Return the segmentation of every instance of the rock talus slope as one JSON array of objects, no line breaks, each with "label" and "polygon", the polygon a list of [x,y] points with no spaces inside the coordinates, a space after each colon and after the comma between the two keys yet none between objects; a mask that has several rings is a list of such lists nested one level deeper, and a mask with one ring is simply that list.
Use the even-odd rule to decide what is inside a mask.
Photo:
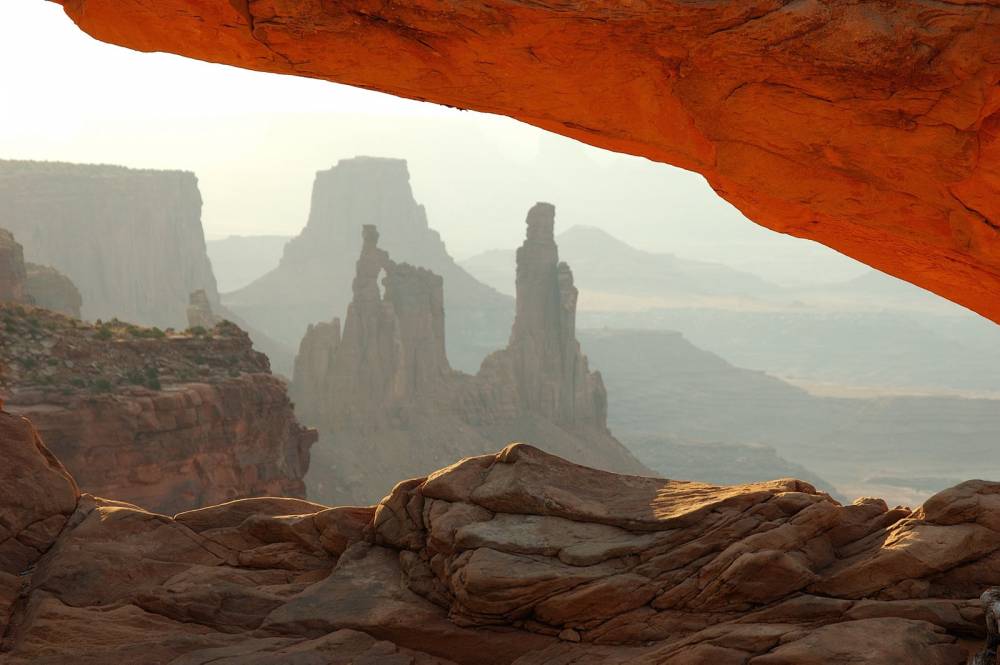
[{"label": "rock talus slope", "polygon": [[304,476],[309,465],[309,449],[316,439],[316,433],[298,425],[283,381],[270,373],[266,357],[253,351],[248,336],[231,324],[222,324],[202,334],[169,334],[118,323],[95,327],[36,307],[0,304],[0,394],[11,411],[31,418],[53,451],[63,460],[86,491],[134,502],[152,510],[170,513],[237,498],[265,495],[305,496]]},{"label": "rock talus slope", "polygon": [[1000,583],[1000,484],[973,480],[943,492],[912,513],[869,498],[844,507],[799,480],[726,487],[607,473],[575,465],[524,444],[511,445],[497,454],[468,458],[423,478],[402,482],[376,506],[328,508],[297,499],[245,499],[168,517],[81,492],[26,421],[3,411],[0,415],[0,487],[0,609],[5,617],[0,662],[14,664],[134,662],[184,664],[371,663],[524,665],[606,663],[665,665],[878,665],[909,662],[925,665],[962,665],[985,637],[981,588]]},{"label": "rock talus slope", "polygon": [[994,2],[943,2],[795,0],[740,0],[710,3],[670,0],[659,2],[445,2],[388,3],[255,0],[251,2],[175,0],[61,0],[68,15],[84,30],[99,39],[144,51],[166,51],[252,69],[320,78],[448,105],[502,114],[609,149],[644,156],[703,173],[711,186],[751,219],[770,228],[817,241],[1000,321],[1000,74],[1000,7]]},{"label": "rock talus slope", "polygon": [[444,280],[430,270],[392,261],[388,252],[378,247],[379,232],[367,225],[352,287],[354,294],[341,335],[339,320],[310,327],[301,344],[290,393],[301,421],[320,430],[320,438],[307,479],[310,498],[326,502],[370,502],[385,494],[398,478],[422,475],[457,458],[491,451],[512,441],[530,441],[576,461],[615,471],[637,473],[648,471],[607,431],[607,397],[600,375],[590,371],[575,336],[576,292],[569,267],[560,263],[553,237],[554,207],[538,203],[528,215],[527,238],[518,255],[518,309],[507,347],[488,356],[475,377],[452,369],[446,352]]}]

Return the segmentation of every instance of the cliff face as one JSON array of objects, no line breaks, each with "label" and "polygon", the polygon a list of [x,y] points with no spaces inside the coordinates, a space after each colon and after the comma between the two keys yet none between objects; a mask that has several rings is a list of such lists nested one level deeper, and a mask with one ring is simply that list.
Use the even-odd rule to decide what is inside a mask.
[{"label": "cliff face", "polygon": [[918,510],[890,509],[878,498],[843,506],[799,480],[726,487],[612,474],[581,467],[522,444],[460,462],[426,477],[402,482],[376,506],[329,508],[294,499],[248,499],[167,517],[123,503],[80,494],[72,479],[24,420],[0,411],[0,483],[11,491],[0,492],[0,611],[6,619],[0,654],[5,663],[98,665],[110,662],[241,663],[408,663],[412,665],[542,665],[572,663],[647,665],[884,665],[888,663],[963,665],[985,636],[982,589],[1000,583],[1000,523],[996,522],[1000,484],[973,480],[938,494]]},{"label": "cliff face", "polygon": [[27,289],[27,276],[23,248],[9,231],[0,228],[0,301],[5,302],[26,303],[30,301]]},{"label": "cliff face", "polygon": [[249,338],[236,327],[225,323],[201,335],[177,334],[113,323],[95,327],[37,308],[4,304],[0,309],[4,325],[0,330],[0,359],[4,370],[0,379],[0,394],[12,412],[31,417],[49,445],[73,472],[85,490],[104,496],[113,496],[168,514],[216,502],[258,495],[305,496],[304,478],[316,432],[302,428],[295,419],[283,382],[270,374],[266,357],[252,350]]},{"label": "cliff face", "polygon": [[39,307],[61,313],[74,318],[81,318],[82,297],[72,280],[53,268],[32,263],[26,263],[26,284],[28,293],[33,303]]},{"label": "cliff face", "polygon": [[527,217],[527,239],[516,253],[516,278],[517,308],[508,348],[489,356],[480,373],[497,378],[504,375],[513,376],[522,409],[536,410],[558,424],[591,426],[606,429],[607,399],[600,373],[590,373],[586,357],[581,353],[575,330],[577,295],[570,266],[558,260],[558,251],[553,234],[555,210],[551,204],[539,203],[530,210]]},{"label": "cliff face", "polygon": [[79,289],[83,302],[82,315],[89,320],[116,317],[146,325],[183,327],[189,293],[203,288],[212,299],[217,299],[216,286],[206,251],[200,216],[202,203],[195,176],[189,172],[137,170],[120,167],[38,162],[0,161],[0,226],[13,231],[32,261],[53,267],[67,276]]},{"label": "cliff face", "polygon": [[330,4],[315,2],[192,3],[188,0],[74,0],[62,2],[69,16],[93,37],[145,51],[166,51],[252,69],[321,78],[417,99],[505,115],[606,148],[640,155],[702,173],[714,189],[753,220],[778,231],[819,241],[888,273],[904,278],[1000,322],[1000,91],[1000,64],[994,55],[1000,36],[1000,9],[995,2],[944,2],[933,5],[899,0],[764,2],[759,0],[701,3],[678,0],[658,2],[452,2],[443,0],[375,5],[361,0]]},{"label": "cliff face", "polygon": [[488,350],[503,342],[500,332],[510,325],[512,305],[510,299],[477,281],[454,262],[437,232],[429,227],[425,209],[414,199],[405,160],[360,157],[341,161],[331,169],[316,173],[309,218],[301,234],[287,243],[279,267],[248,286],[224,297],[224,305],[252,326],[291,348],[296,348],[309,324],[343,315],[353,295],[346,287],[352,280],[354,264],[361,249],[360,232],[363,225],[376,225],[384,235],[385,248],[397,259],[428,268],[445,278],[444,298],[449,314],[447,321],[449,353],[461,368],[476,369]]},{"label": "cliff face", "polygon": [[308,477],[310,498],[326,502],[371,501],[386,493],[394,478],[417,476],[456,457],[478,454],[513,441],[531,441],[577,461],[627,473],[646,470],[606,429],[606,394],[599,374],[590,373],[575,337],[575,293],[569,268],[560,263],[552,236],[554,207],[539,203],[528,215],[528,237],[519,253],[517,315],[508,346],[488,357],[474,377],[451,369],[445,349],[445,309],[442,278],[428,270],[394,262],[378,245],[379,234],[373,226],[364,226],[364,239],[342,337],[339,321],[310,327],[301,345],[291,392],[299,417],[322,432]]}]

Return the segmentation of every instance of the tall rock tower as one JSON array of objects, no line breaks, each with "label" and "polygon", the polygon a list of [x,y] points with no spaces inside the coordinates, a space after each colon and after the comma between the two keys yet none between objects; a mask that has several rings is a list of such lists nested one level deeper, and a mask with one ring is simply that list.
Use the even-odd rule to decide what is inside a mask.
[{"label": "tall rock tower", "polygon": [[547,203],[538,203],[528,212],[526,238],[516,255],[516,313],[508,348],[495,354],[484,365],[505,361],[512,366],[522,409],[537,410],[560,425],[584,424],[602,427],[606,426],[606,393],[599,373],[591,373],[576,337],[576,307],[578,294],[570,267],[559,259],[554,234],[555,207]]},{"label": "tall rock tower", "polygon": [[340,321],[310,326],[300,345],[290,392],[301,420],[320,431],[320,443],[314,448],[307,482],[311,498],[326,503],[366,503],[381,497],[399,477],[417,477],[457,458],[490,452],[513,441],[529,442],[582,464],[628,473],[648,471],[606,430],[606,395],[600,375],[591,371],[575,337],[576,292],[569,267],[560,263],[552,232],[555,208],[540,203],[529,212],[527,239],[518,254],[516,317],[507,347],[488,356],[475,377],[452,369],[445,350],[445,280],[430,270],[392,261],[388,252],[378,247],[379,233],[372,225],[363,226],[361,254],[356,263],[350,303],[341,336]]},{"label": "tall rock tower", "polygon": [[331,169],[316,172],[308,221],[300,235],[287,243],[280,265],[248,286],[222,297],[225,305],[252,326],[293,349],[309,325],[335,317],[343,317],[353,295],[350,286],[356,260],[362,248],[361,228],[367,225],[376,226],[382,235],[382,247],[396,259],[431,270],[445,279],[444,297],[449,315],[447,320],[449,353],[455,365],[474,372],[486,354],[501,343],[510,324],[513,307],[511,299],[476,280],[452,259],[438,233],[429,224],[426,209],[415,199],[406,160],[358,156],[340,161]]}]

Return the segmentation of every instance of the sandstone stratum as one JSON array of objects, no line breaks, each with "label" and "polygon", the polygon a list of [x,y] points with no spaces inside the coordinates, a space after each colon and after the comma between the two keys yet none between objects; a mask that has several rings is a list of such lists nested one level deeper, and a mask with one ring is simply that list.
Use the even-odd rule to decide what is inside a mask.
[{"label": "sandstone stratum", "polygon": [[353,283],[353,295],[342,330],[339,319],[309,327],[301,343],[290,391],[299,419],[321,432],[307,479],[310,498],[324,502],[373,502],[386,493],[399,478],[420,476],[461,457],[486,453],[513,441],[527,441],[580,463],[626,473],[650,472],[607,430],[607,395],[599,372],[591,372],[575,335],[577,293],[569,266],[560,261],[553,235],[555,208],[540,202],[528,212],[526,240],[517,253],[516,313],[507,346],[487,356],[475,376],[452,369],[445,348],[445,279],[429,270],[394,261],[378,246],[380,235],[374,226],[366,225]]},{"label": "sandstone stratum", "polygon": [[985,638],[982,590],[1000,582],[1000,484],[973,480],[936,495],[915,512],[869,498],[843,506],[796,479],[727,487],[607,473],[575,465],[530,446],[514,444],[495,454],[468,458],[428,476],[402,482],[375,506],[330,508],[298,499],[248,498],[169,517],[83,492],[25,419],[0,411],[0,525],[0,662],[14,665],[138,663],[215,664],[397,663],[414,665],[561,664],[758,665],[962,665]]},{"label": "sandstone stratum", "polygon": [[304,478],[316,432],[298,425],[283,381],[271,374],[266,356],[253,350],[249,337],[232,323],[223,322],[210,329],[194,328],[184,332],[139,327],[115,320],[92,325],[38,307],[0,303],[0,396],[11,412],[31,417],[46,441],[87,491],[129,501],[160,512],[176,512],[236,498],[266,495],[305,496]]},{"label": "sandstone stratum", "polygon": [[902,0],[766,0],[629,2],[469,1],[422,0],[408,3],[302,0],[60,0],[71,20],[96,38],[142,51],[165,51],[250,69],[319,78],[458,107],[501,114],[608,149],[649,157],[703,174],[713,189],[753,220],[774,230],[817,241],[1000,321],[1000,57],[1000,6],[995,2],[914,2]]}]

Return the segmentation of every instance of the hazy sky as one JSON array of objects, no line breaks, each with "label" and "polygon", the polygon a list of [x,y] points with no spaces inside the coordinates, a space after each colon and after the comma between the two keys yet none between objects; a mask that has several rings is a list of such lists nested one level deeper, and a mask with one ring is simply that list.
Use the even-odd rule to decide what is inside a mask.
[{"label": "hazy sky", "polygon": [[822,246],[773,233],[746,221],[739,212],[716,196],[700,176],[668,166],[599,150],[505,118],[445,108],[326,82],[246,71],[162,54],[142,54],[98,42],[76,29],[56,4],[34,0],[6,0],[0,30],[0,157],[112,163],[136,167],[183,169],[197,173],[204,202],[203,221],[209,239],[235,234],[296,234],[305,222],[314,172],[359,154],[408,158],[416,199],[426,205],[430,221],[457,257],[520,243],[525,212],[536,199],[556,203],[559,228],[582,224],[599,225],[633,245],[694,258],[723,261],[785,282],[820,274],[827,280],[847,279],[866,269]]}]

